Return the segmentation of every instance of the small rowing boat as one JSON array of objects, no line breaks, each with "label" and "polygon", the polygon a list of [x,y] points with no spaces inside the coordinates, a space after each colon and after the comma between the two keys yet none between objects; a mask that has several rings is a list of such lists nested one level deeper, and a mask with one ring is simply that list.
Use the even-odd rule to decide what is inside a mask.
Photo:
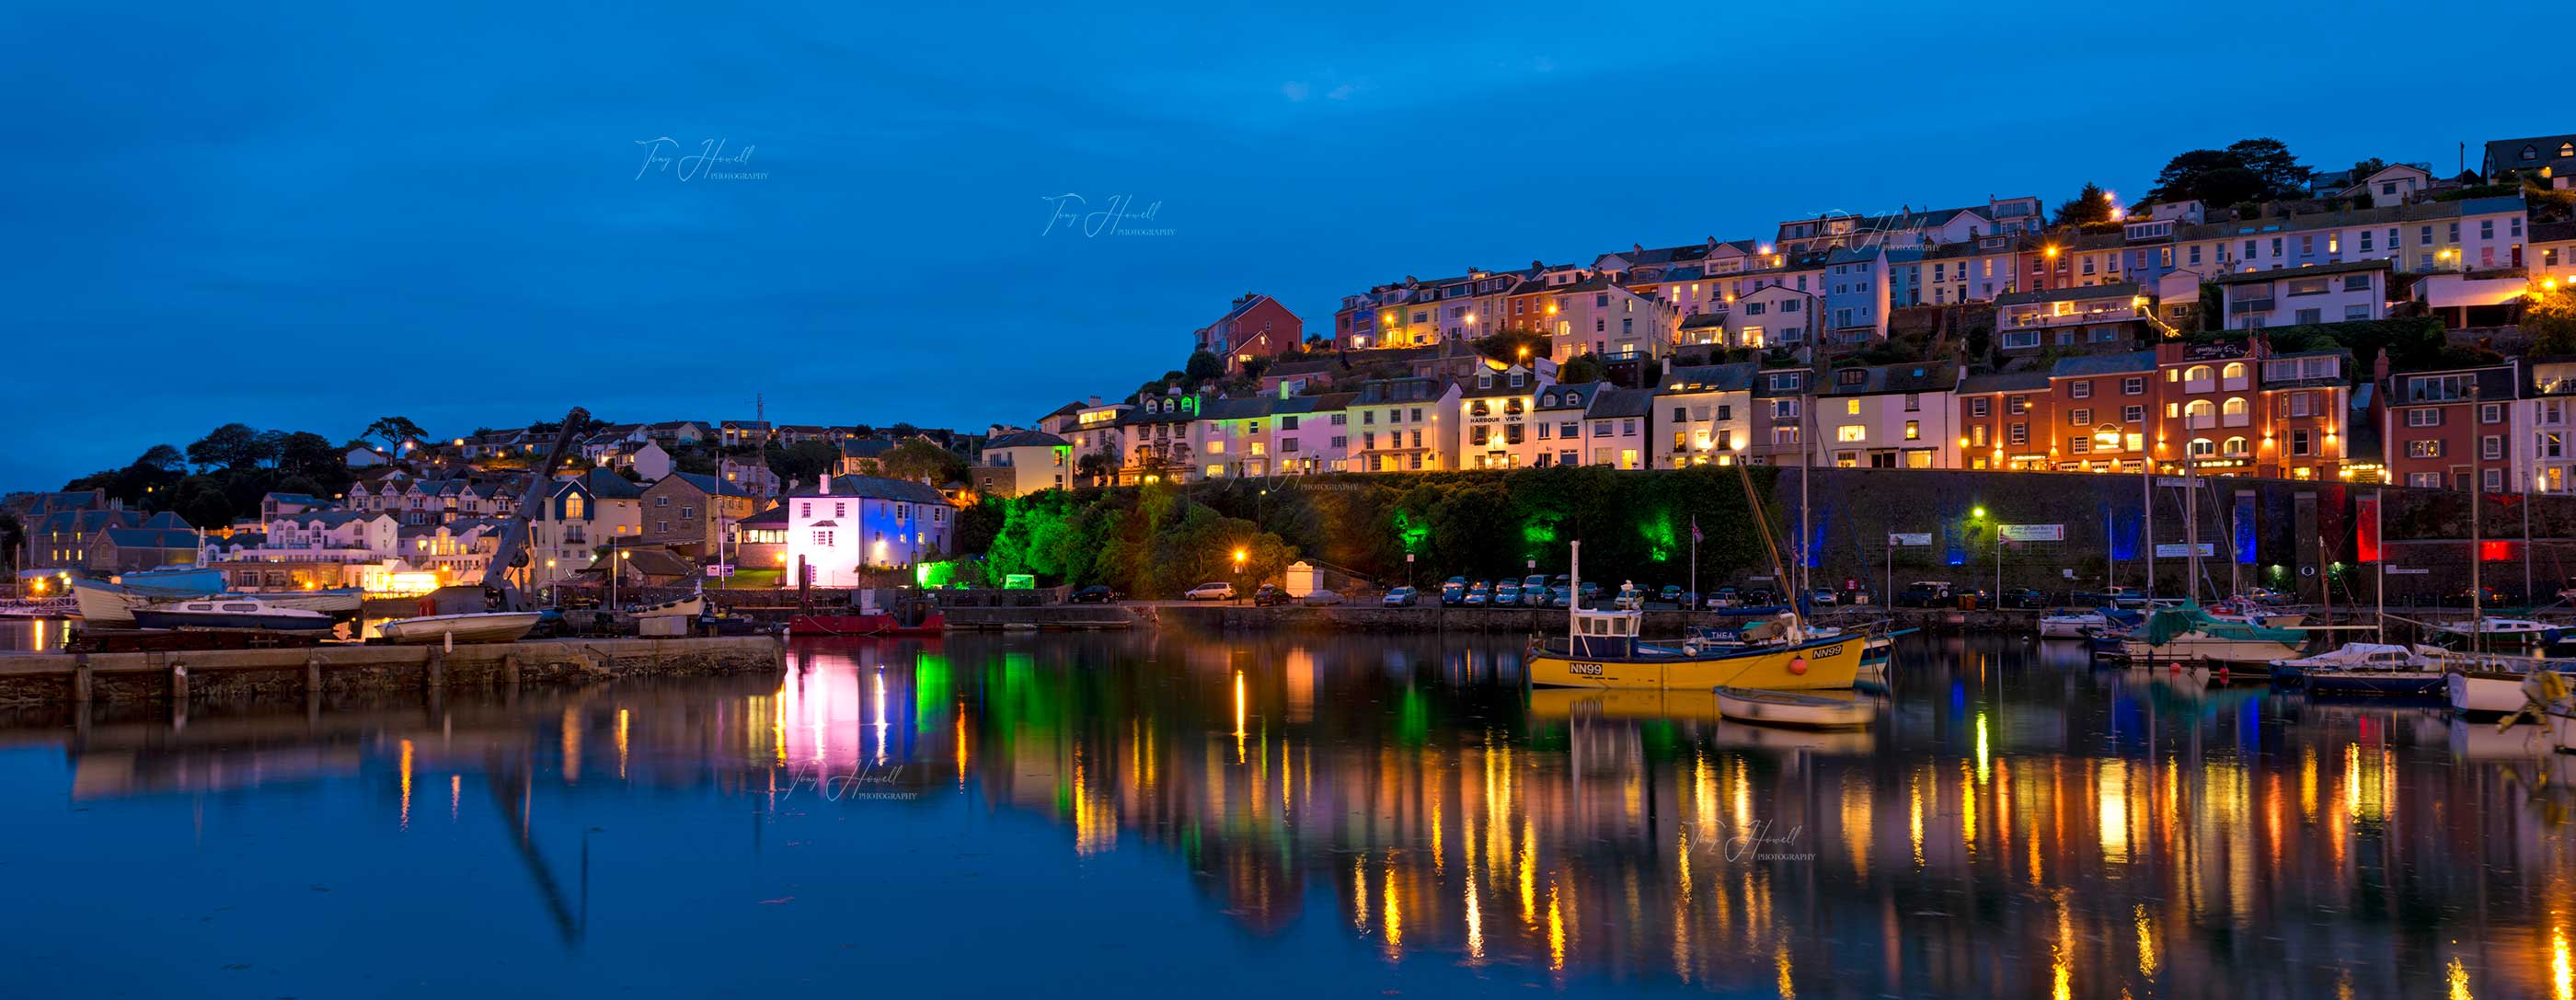
[{"label": "small rowing boat", "polygon": [[1714,691],[1717,710],[1723,718],[1749,723],[1816,728],[1848,728],[1865,726],[1875,719],[1875,703],[1853,696],[1837,697],[1803,692],[1720,687]]},{"label": "small rowing boat", "polygon": [[386,640],[398,644],[425,644],[447,642],[451,636],[455,642],[471,643],[512,642],[524,636],[541,620],[541,612],[492,612],[426,616],[384,622],[378,626],[378,634]]}]

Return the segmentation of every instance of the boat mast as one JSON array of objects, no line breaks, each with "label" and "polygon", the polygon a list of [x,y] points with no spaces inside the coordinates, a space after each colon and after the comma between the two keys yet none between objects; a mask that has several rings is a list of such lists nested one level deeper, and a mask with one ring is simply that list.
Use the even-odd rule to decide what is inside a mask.
[{"label": "boat mast", "polygon": [[2186,443],[2185,473],[2186,565],[2186,592],[2188,600],[2197,603],[2201,574],[2199,546],[2199,526],[2197,516],[2196,440]]},{"label": "boat mast", "polygon": [[[2472,598],[2471,643],[2473,653],[2482,653],[2484,646],[2482,624],[2483,612],[2481,511],[2483,498],[2482,471],[2482,442],[2471,445],[2472,472],[2470,484],[2471,542],[2470,556],[2472,580],[2471,592]],[[2473,381],[2469,389],[2469,397],[2472,405],[2468,414],[2473,423],[2479,415],[2480,387]]]},{"label": "boat mast", "polygon": [[2148,608],[2152,609],[2154,600],[2156,551],[2154,539],[2153,492],[2155,471],[2153,453],[2149,452],[2141,456],[2142,488],[2142,538],[2144,577],[2143,595]]},{"label": "boat mast", "polygon": [[1570,588],[1568,621],[1569,653],[1575,652],[1575,646],[1580,607],[1580,574],[1579,557],[1580,541],[1570,541],[1569,572]]}]

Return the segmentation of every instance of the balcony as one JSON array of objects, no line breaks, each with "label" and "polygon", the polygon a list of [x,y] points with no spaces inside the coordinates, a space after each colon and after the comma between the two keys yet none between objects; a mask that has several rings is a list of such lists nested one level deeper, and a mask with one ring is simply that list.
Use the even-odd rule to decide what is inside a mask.
[{"label": "balcony", "polygon": [[2263,299],[2233,300],[2228,303],[2228,311],[2231,315],[2248,313],[2269,312],[2275,310],[2276,300],[2268,297]]}]

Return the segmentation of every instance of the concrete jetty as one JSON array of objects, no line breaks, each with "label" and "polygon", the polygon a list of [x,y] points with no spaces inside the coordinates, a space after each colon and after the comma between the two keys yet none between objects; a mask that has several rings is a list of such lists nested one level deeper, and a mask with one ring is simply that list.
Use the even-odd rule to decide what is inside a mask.
[{"label": "concrete jetty", "polygon": [[773,636],[645,639],[555,639],[460,645],[449,651],[437,645],[357,645],[227,651],[68,654],[60,653],[0,654],[0,706],[41,706],[160,701],[177,703],[251,696],[302,696],[586,684],[628,677],[725,675],[784,672],[784,644]]}]

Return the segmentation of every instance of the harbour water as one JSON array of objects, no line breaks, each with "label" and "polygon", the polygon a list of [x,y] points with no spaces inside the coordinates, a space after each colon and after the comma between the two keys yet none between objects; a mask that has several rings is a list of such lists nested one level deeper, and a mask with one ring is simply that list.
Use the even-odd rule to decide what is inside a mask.
[{"label": "harbour water", "polygon": [[2108,669],[2018,638],[1911,638],[1900,648],[1874,729],[1822,736],[1719,722],[1704,698],[1524,690],[1514,641],[1488,637],[1204,636],[1140,633],[797,643],[784,680],[717,678],[382,702],[223,706],[116,708],[76,731],[59,711],[0,712],[0,936],[16,996],[747,996],[816,988],[918,995],[1459,995],[1525,987],[1580,996],[2576,997],[2576,770],[2521,729],[2500,735],[2424,704],[2330,703],[2159,671]]}]

